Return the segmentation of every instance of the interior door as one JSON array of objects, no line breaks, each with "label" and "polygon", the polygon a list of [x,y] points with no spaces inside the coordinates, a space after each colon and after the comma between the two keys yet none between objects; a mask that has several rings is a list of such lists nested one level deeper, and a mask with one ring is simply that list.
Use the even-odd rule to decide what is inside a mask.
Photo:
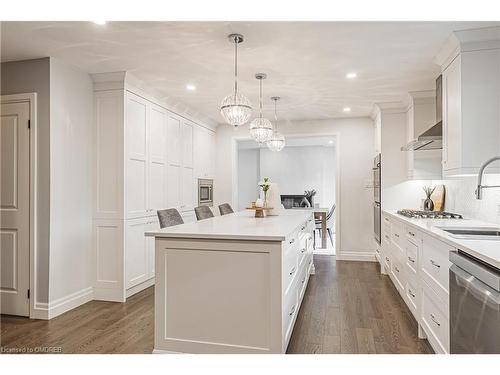
[{"label": "interior door", "polygon": [[1,313],[14,315],[29,316],[29,301],[28,297],[29,281],[29,245],[30,173],[30,137],[28,125],[30,118],[30,102],[1,103],[0,152],[1,175],[0,206],[0,265],[1,269],[0,278]]}]

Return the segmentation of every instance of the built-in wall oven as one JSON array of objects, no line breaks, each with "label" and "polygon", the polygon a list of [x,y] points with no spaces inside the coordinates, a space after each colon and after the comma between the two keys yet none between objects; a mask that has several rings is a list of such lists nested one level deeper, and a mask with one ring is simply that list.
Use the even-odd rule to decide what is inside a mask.
[{"label": "built-in wall oven", "polygon": [[198,179],[198,206],[213,206],[213,190],[214,184],[212,179]]},{"label": "built-in wall oven", "polygon": [[381,154],[379,154],[374,158],[373,171],[373,179],[374,201],[373,205],[374,223],[374,237],[378,244],[382,243],[381,242]]}]

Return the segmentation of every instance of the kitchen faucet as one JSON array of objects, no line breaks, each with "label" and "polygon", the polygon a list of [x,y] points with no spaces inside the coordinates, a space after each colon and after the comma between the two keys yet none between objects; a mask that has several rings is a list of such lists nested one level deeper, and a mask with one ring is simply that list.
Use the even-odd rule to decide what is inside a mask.
[{"label": "kitchen faucet", "polygon": [[482,180],[484,171],[487,166],[491,163],[495,161],[500,160],[500,156],[496,156],[484,162],[480,168],[478,176],[478,182],[476,192],[475,190],[476,199],[481,200],[482,198],[482,189],[487,188],[500,188],[500,185],[489,185],[491,186],[486,185],[482,185]]}]

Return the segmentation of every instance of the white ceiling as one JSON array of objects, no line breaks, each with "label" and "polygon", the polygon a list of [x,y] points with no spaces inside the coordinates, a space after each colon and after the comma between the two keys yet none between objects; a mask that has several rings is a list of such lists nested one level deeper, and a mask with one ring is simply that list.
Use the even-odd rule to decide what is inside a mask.
[{"label": "white ceiling", "polygon": [[[237,32],[246,36],[239,52],[240,70],[240,89],[258,108],[258,82],[254,78],[255,72],[266,72],[269,78],[264,82],[265,115],[272,117],[272,104],[268,97],[277,95],[283,97],[278,107],[281,120],[321,119],[335,117],[367,116],[375,102],[391,102],[405,99],[407,92],[432,89],[440,68],[432,61],[452,31],[487,26],[500,23],[460,22],[112,22],[102,26],[87,22],[1,22],[1,61],[8,61],[52,56],[73,64],[90,73],[117,71],[128,71],[164,96],[165,100],[186,105],[217,122],[222,122],[218,110],[221,99],[232,91],[233,48],[226,38],[227,34]],[[352,70],[359,75],[355,80],[347,80],[344,75]],[[197,90],[193,92],[184,89],[188,83],[197,85]],[[345,106],[353,108],[349,115],[341,111]]]}]

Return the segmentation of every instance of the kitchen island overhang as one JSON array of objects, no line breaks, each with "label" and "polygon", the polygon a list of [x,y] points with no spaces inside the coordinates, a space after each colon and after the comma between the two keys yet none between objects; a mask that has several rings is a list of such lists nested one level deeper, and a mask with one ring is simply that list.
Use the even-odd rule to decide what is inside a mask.
[{"label": "kitchen island overhang", "polygon": [[314,270],[312,254],[314,222],[312,213],[283,211],[282,215],[263,218],[254,218],[251,212],[240,212],[149,232],[145,235],[155,237],[155,352],[206,353],[285,353],[310,275]]}]

